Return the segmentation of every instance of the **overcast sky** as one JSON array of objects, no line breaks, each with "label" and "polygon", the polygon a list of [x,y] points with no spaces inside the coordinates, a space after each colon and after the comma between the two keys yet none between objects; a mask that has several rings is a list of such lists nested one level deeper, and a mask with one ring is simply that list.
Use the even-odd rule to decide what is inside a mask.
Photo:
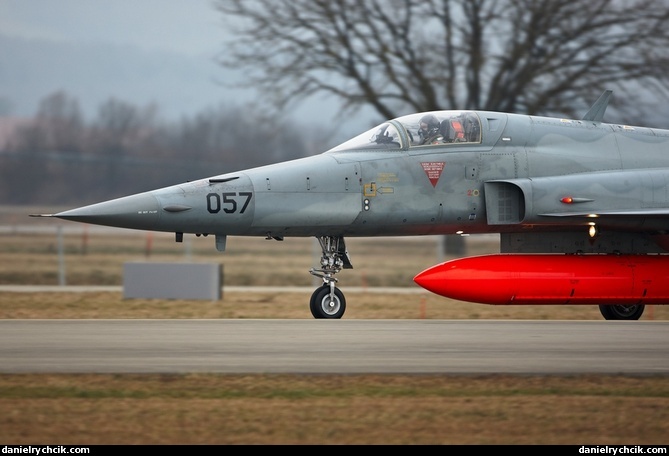
[{"label": "overcast sky", "polygon": [[[220,83],[237,80],[243,76],[237,69],[221,67],[215,60],[224,50],[226,35],[222,14],[214,9],[213,0],[0,0],[0,106],[4,98],[5,115],[28,117],[36,113],[40,101],[46,96],[62,90],[77,100],[87,118],[95,115],[99,106],[112,97],[143,107],[150,104],[157,105],[162,116],[170,120],[201,113],[206,109],[223,105],[239,105],[262,95],[249,91],[226,89]],[[363,131],[353,115],[339,125],[335,124],[338,105],[336,100],[317,98],[300,104],[297,109],[285,114],[296,119],[316,119],[327,131],[338,130],[345,136]],[[364,122],[369,122],[369,111]]]},{"label": "overcast sky", "polygon": [[5,34],[27,38],[36,38],[90,44],[95,42],[133,45],[148,50],[163,50],[191,55],[213,55],[218,49],[225,30],[219,22],[220,14],[214,10],[211,0],[0,0],[0,30]]}]

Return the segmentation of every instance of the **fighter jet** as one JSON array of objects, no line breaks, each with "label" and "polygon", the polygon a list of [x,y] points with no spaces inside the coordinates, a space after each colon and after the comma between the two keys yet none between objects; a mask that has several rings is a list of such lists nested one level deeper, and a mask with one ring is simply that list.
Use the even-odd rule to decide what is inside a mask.
[{"label": "fighter jet", "polygon": [[413,281],[430,291],[457,300],[496,305],[549,305],[572,304],[597,305],[607,320],[635,320],[641,318],[645,305],[669,303],[669,130],[603,123],[603,117],[612,93],[607,89],[581,120],[474,110],[447,110],[412,114],[391,119],[331,149],[314,156],[214,176],[52,214],[35,215],[123,228],[174,233],[176,242],[182,242],[184,234],[211,235],[218,250],[225,251],[227,236],[259,236],[280,241],[287,237],[315,237],[323,250],[319,265],[308,272],[324,281],[311,295],[310,310],[314,318],[342,319],[347,303],[335,274],[353,267],[344,240],[349,237],[500,234],[500,253],[451,260],[417,273]]}]

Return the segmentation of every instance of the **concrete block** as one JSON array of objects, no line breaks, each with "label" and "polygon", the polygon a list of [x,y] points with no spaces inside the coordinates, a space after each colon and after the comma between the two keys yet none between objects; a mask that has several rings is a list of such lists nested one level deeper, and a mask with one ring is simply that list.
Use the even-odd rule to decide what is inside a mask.
[{"label": "concrete block", "polygon": [[209,263],[165,263],[143,262],[129,262],[124,264],[123,284],[124,292],[124,298],[152,298],[202,300],[220,300],[222,296],[222,265]]}]

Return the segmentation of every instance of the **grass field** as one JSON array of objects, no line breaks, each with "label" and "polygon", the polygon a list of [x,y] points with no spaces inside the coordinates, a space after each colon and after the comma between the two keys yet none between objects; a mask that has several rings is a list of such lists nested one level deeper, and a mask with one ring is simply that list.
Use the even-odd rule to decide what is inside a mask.
[{"label": "grass field", "polygon": [[193,375],[0,375],[0,439],[3,444],[306,444],[373,444],[636,445],[666,445],[669,433],[669,385],[665,377],[634,378],[614,376],[544,377],[511,376],[375,375]]},{"label": "grass field", "polygon": [[[669,441],[669,379],[665,376],[561,376],[330,375],[16,375],[0,375],[0,441],[4,444],[424,444],[488,444],[667,445]],[[58,285],[62,280],[69,285],[122,285],[123,263],[131,261],[181,262],[217,262],[224,265],[224,293],[221,301],[123,299],[122,292],[102,291],[91,293],[0,292],[0,318],[312,318],[307,307],[310,292],[226,292],[225,287],[250,285],[311,287],[317,284],[308,272],[319,256],[311,239],[289,239],[281,242],[231,237],[226,253],[216,252],[211,238],[188,238],[178,245],[171,235],[111,231],[47,220],[22,225],[24,213],[0,213],[0,229],[0,285]],[[411,280],[416,273],[445,259],[438,238],[346,240],[354,267],[338,275],[349,304],[344,318],[511,319],[603,319],[595,306],[490,306],[449,300],[418,290]],[[467,254],[496,252],[495,238],[485,237],[467,242]],[[669,306],[649,306],[641,320],[669,320]],[[381,294],[374,289],[385,286],[406,288],[407,293]]]}]

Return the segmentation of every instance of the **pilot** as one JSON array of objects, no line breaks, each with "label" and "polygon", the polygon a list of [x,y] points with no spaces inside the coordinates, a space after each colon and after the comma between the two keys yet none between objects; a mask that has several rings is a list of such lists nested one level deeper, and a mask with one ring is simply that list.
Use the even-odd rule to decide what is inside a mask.
[{"label": "pilot", "polygon": [[439,140],[441,135],[440,130],[440,122],[435,115],[428,114],[424,116],[420,119],[419,125],[419,129],[418,133],[421,139],[421,144],[431,144],[435,143]]}]

